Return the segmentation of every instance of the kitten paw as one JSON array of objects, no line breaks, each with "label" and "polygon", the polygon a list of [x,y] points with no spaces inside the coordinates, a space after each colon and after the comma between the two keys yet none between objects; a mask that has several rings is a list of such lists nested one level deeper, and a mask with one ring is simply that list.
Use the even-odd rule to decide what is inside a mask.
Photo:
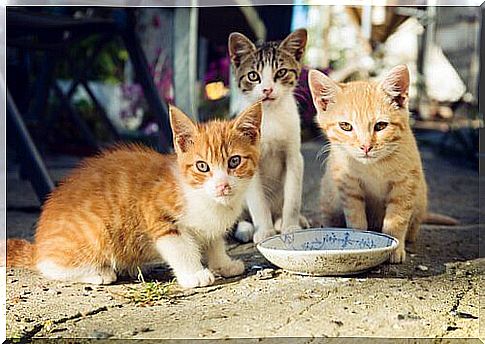
[{"label": "kitten paw", "polygon": [[276,231],[280,233],[287,233],[302,229],[303,228],[310,228],[311,226],[310,222],[309,222],[305,216],[301,215],[299,217],[299,225],[296,225],[292,230],[292,226],[289,226],[286,230],[282,230],[282,218],[278,218],[275,222],[274,226]]},{"label": "kitten paw", "polygon": [[302,228],[309,228],[311,227],[311,223],[310,222],[305,216],[301,215],[300,216],[299,223]]},{"label": "kitten paw", "polygon": [[235,231],[234,232],[234,236],[237,240],[241,242],[246,243],[250,242],[253,237],[255,230],[254,226],[250,222],[244,221],[240,221],[242,222],[239,222]]},{"label": "kitten paw", "polygon": [[391,253],[390,260],[389,258],[390,263],[395,264],[399,264],[405,262],[406,256],[406,252],[404,248],[405,247],[398,247],[395,251]]},{"label": "kitten paw", "polygon": [[79,280],[80,282],[85,283],[91,284],[102,285],[110,284],[116,281],[117,277],[116,273],[112,270],[106,269],[107,270],[100,271],[92,275],[90,275],[82,276]]},{"label": "kitten paw", "polygon": [[202,269],[204,270],[200,270],[193,274],[186,274],[177,276],[177,280],[179,285],[184,288],[189,288],[202,287],[210,285],[214,283],[215,278],[211,271],[207,269]]},{"label": "kitten paw", "polygon": [[245,271],[245,267],[243,262],[239,260],[230,260],[226,265],[214,268],[214,272],[224,277],[231,277],[240,275]]},{"label": "kitten paw", "polygon": [[254,243],[258,243],[267,238],[276,234],[276,231],[273,229],[269,229],[265,230],[257,230],[253,237],[253,241]]},{"label": "kitten paw", "polygon": [[289,226],[281,230],[281,233],[292,233],[298,230],[301,230],[302,228],[301,226],[297,225],[293,225]]},{"label": "kitten paw", "polygon": [[274,225],[274,229],[275,227],[276,232],[280,233],[281,232],[282,224],[282,218],[278,218],[275,222]]}]

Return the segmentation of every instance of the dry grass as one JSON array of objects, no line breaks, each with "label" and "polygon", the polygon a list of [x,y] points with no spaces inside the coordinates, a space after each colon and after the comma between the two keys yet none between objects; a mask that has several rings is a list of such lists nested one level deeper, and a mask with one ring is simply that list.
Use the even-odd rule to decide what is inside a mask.
[{"label": "dry grass", "polygon": [[172,296],[176,285],[175,281],[167,282],[160,282],[156,281],[150,282],[146,282],[140,269],[138,269],[138,280],[142,283],[131,286],[126,286],[126,292],[117,294],[140,306],[150,306],[158,303],[162,301],[173,300]]}]

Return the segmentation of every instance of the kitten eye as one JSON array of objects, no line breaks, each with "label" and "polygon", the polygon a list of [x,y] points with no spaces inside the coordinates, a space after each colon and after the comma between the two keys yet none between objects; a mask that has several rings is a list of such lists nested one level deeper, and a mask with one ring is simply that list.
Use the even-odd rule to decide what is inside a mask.
[{"label": "kitten eye", "polygon": [[259,80],[259,76],[257,72],[253,71],[252,71],[248,73],[247,76],[249,80],[250,81],[255,82]]},{"label": "kitten eye", "polygon": [[228,164],[229,168],[233,169],[237,167],[241,162],[241,157],[239,155],[235,155],[230,158]]},{"label": "kitten eye", "polygon": [[339,122],[339,125],[342,130],[347,131],[351,131],[352,129],[352,125],[350,123],[346,122]]},{"label": "kitten eye", "polygon": [[388,123],[386,122],[379,122],[375,124],[374,129],[376,131],[380,131],[384,129],[388,126]]},{"label": "kitten eye", "polygon": [[280,69],[276,72],[276,76],[277,78],[281,78],[285,76],[287,74],[288,70],[286,68],[282,68]]},{"label": "kitten eye", "polygon": [[197,161],[196,164],[197,169],[201,172],[209,172],[209,167],[207,163],[203,161]]}]

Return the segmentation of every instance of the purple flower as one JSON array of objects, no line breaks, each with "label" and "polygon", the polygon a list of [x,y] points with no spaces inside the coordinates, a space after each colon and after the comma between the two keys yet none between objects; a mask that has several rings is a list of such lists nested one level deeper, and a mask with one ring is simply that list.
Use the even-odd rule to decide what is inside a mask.
[{"label": "purple flower", "polygon": [[159,132],[159,126],[157,123],[153,122],[148,122],[142,130],[145,135],[151,135]]},{"label": "purple flower", "polygon": [[[173,92],[173,71],[167,59],[161,69],[156,69],[157,59],[151,64],[149,66],[149,71],[153,79],[159,95],[163,101],[173,103],[174,99]],[[129,103],[126,107],[120,111],[120,117],[125,119],[135,115],[139,109],[148,110],[148,106],[144,97],[143,89],[141,85],[137,83],[125,83],[121,85],[121,89],[122,97]],[[155,130],[153,126],[146,128],[142,130],[147,131]],[[158,57],[162,52],[162,48],[160,47],[156,49],[159,52]]]}]

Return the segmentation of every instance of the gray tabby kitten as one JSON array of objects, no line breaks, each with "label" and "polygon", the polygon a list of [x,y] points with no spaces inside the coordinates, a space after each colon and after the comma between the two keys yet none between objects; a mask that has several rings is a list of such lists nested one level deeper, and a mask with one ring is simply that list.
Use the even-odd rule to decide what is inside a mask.
[{"label": "gray tabby kitten", "polygon": [[307,33],[305,29],[300,29],[293,32],[281,42],[266,42],[257,46],[241,33],[232,33],[229,38],[229,51],[239,92],[238,98],[239,104],[238,109],[242,109],[258,101],[263,101],[263,119],[261,131],[261,145],[262,151],[260,169],[253,179],[252,184],[248,190],[246,202],[253,223],[242,221],[238,224],[235,235],[239,240],[258,242],[276,233],[277,228],[283,232],[291,232],[309,224],[300,214],[302,192],[303,158],[300,152],[300,118],[293,92],[297,84],[301,69],[301,62],[307,40]]}]

